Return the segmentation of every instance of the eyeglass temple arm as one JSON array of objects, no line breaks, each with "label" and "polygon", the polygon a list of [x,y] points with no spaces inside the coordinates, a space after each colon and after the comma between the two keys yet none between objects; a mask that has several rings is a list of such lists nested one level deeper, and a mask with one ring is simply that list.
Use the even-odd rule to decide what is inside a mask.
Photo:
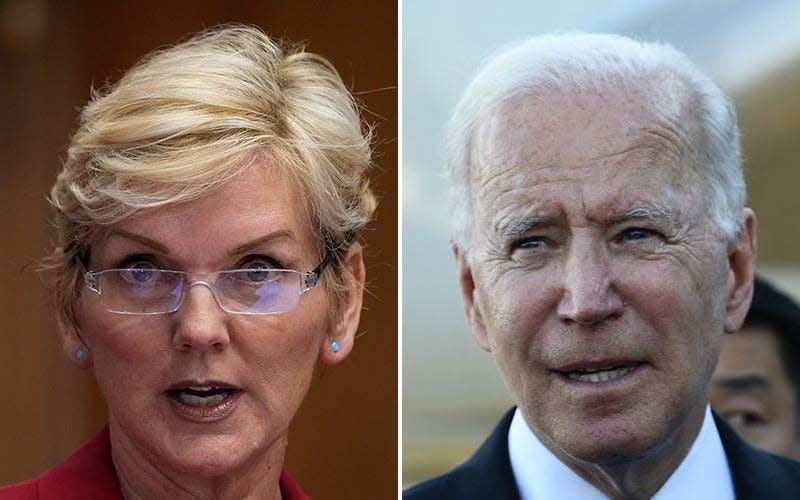
[{"label": "eyeglass temple arm", "polygon": [[312,270],[307,274],[305,280],[304,284],[307,290],[316,285],[322,272],[330,262],[332,259],[332,253],[326,249],[325,255],[320,263]]},{"label": "eyeglass temple arm", "polygon": [[85,282],[89,289],[98,294],[100,294],[100,290],[98,282],[96,277],[93,272],[87,271],[83,275]]}]

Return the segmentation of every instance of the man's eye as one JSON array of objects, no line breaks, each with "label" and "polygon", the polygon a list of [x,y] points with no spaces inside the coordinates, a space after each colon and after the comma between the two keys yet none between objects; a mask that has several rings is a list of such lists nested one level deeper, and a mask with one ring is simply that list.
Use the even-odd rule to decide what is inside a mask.
[{"label": "man's eye", "polygon": [[645,229],[638,228],[628,229],[629,230],[624,231],[622,235],[623,239],[628,241],[639,240],[647,238],[654,234],[652,231]]},{"label": "man's eye", "polygon": [[537,249],[543,247],[545,243],[544,239],[540,237],[528,237],[520,240],[516,243],[516,247],[520,249]]},{"label": "man's eye", "polygon": [[741,428],[750,427],[763,424],[765,419],[760,415],[754,412],[748,411],[737,411],[735,412],[731,412],[726,415],[726,418],[733,427]]}]

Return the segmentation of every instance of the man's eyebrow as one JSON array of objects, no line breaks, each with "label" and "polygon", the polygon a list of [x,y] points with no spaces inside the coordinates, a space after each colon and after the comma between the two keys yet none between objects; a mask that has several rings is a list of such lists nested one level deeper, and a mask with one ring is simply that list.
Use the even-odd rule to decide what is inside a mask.
[{"label": "man's eyebrow", "polygon": [[139,234],[122,229],[114,229],[109,233],[108,238],[111,238],[117,236],[132,240],[149,247],[160,253],[167,255],[169,254],[169,250],[167,246],[155,240]]},{"label": "man's eyebrow", "polygon": [[[673,227],[677,226],[677,221],[673,213],[665,208],[655,205],[649,205],[635,207],[610,214],[605,222],[609,224],[613,224],[620,223],[632,220],[644,220],[657,225],[662,226]],[[551,221],[550,217],[538,215],[534,216],[519,218],[515,218],[498,225],[498,233],[506,239],[513,239],[521,236],[539,227],[547,224]]]},{"label": "man's eyebrow", "polygon": [[259,238],[249,241],[237,246],[229,251],[229,255],[235,256],[243,254],[258,248],[273,241],[285,239],[294,240],[294,235],[290,230],[282,229]]},{"label": "man's eyebrow", "polygon": [[620,223],[632,220],[644,220],[660,226],[674,227],[678,225],[675,215],[670,211],[663,207],[656,205],[649,205],[647,206],[640,206],[618,212],[612,213],[608,218],[608,223]]},{"label": "man's eyebrow", "polygon": [[770,385],[769,381],[765,376],[757,374],[735,374],[712,379],[712,385],[719,388],[724,389],[743,391],[746,390],[757,390],[764,391],[768,389]]},{"label": "man's eyebrow", "polygon": [[531,217],[516,218],[503,222],[498,226],[498,233],[503,239],[510,240],[516,239],[537,228],[547,223],[551,219],[544,216],[529,216]]}]

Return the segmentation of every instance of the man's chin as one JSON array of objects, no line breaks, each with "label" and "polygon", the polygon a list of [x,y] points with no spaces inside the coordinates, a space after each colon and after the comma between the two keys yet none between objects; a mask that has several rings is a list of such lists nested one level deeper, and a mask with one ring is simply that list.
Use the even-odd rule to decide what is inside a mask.
[{"label": "man's chin", "polygon": [[641,460],[654,453],[657,447],[638,447],[632,446],[615,448],[613,444],[609,444],[605,447],[601,444],[594,449],[586,450],[580,450],[576,453],[571,455],[572,460],[576,462],[601,466],[610,466],[623,465],[629,463],[640,462]]},{"label": "man's chin", "polygon": [[603,421],[600,425],[589,425],[578,423],[565,427],[573,431],[563,431],[551,437],[546,445],[563,460],[598,465],[618,465],[630,462],[639,461],[657,452],[663,446],[665,439],[663,434],[650,427],[650,432],[646,432],[647,426],[628,422],[623,418],[618,422]]}]

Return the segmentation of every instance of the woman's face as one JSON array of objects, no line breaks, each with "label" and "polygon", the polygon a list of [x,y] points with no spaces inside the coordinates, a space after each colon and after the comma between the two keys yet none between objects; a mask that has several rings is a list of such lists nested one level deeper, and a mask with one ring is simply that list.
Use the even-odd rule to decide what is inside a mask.
[{"label": "woman's face", "polygon": [[[342,320],[329,327],[327,314],[329,305],[323,281],[302,295],[296,310],[273,315],[242,315],[223,312],[208,287],[200,285],[190,287],[178,312],[151,316],[115,314],[104,309],[99,295],[85,288],[81,292],[76,313],[80,336],[62,318],[60,325],[65,352],[81,368],[93,365],[98,383],[107,401],[115,462],[132,459],[156,470],[209,476],[226,474],[241,465],[280,466],[290,422],[306,394],[318,356],[327,363],[339,362],[349,353],[361,303],[359,281],[364,282],[360,246],[354,245],[346,259],[353,277],[349,302],[345,306]],[[202,273],[264,265],[302,271],[312,270],[319,262],[314,236],[294,186],[275,170],[258,163],[208,195],[190,202],[144,211],[103,230],[92,243],[90,269],[96,271],[115,268],[146,267]],[[342,347],[334,354],[329,344],[334,338]],[[87,354],[78,361],[74,352],[83,346]]]}]

